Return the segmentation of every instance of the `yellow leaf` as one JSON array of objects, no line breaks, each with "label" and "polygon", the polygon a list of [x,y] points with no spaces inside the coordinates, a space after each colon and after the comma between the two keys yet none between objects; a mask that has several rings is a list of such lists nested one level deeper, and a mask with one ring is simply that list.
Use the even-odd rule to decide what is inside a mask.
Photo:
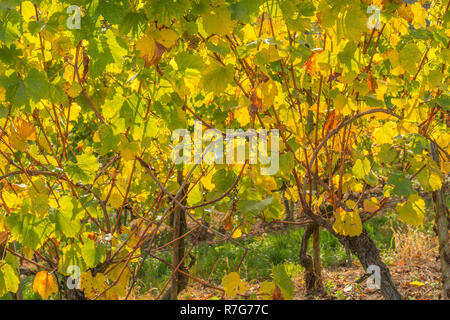
[{"label": "yellow leaf", "polygon": [[234,116],[235,118],[239,123],[242,127],[246,125],[250,122],[250,115],[248,109],[249,108],[241,107],[234,112]]},{"label": "yellow leaf", "polygon": [[123,197],[117,188],[114,188],[110,195],[109,199],[108,200],[108,204],[117,209],[119,209],[123,202]]},{"label": "yellow leaf", "polygon": [[442,182],[440,174],[436,172],[430,171],[429,182],[429,184],[431,188],[431,190],[435,191],[441,189],[442,187]]},{"label": "yellow leaf", "polygon": [[278,90],[276,85],[275,82],[270,80],[261,84],[257,90],[257,95],[261,97],[262,99],[262,111],[264,111],[271,107],[272,103],[273,104],[274,100],[278,93]]},{"label": "yellow leaf", "polygon": [[377,145],[381,145],[385,143],[392,143],[393,138],[397,135],[397,131],[395,123],[391,122],[386,122],[383,126],[378,128],[373,131],[373,135],[372,135],[374,140]]},{"label": "yellow leaf", "polygon": [[23,3],[21,5],[21,12],[23,19],[27,22],[36,19],[36,13],[35,8],[32,2],[30,1],[23,1]]},{"label": "yellow leaf", "polygon": [[362,223],[359,215],[357,211],[348,212],[341,208],[339,208],[334,215],[336,219],[333,228],[336,232],[345,236],[359,236],[362,232]]},{"label": "yellow leaf", "polygon": [[403,3],[399,9],[397,9],[397,12],[398,16],[406,20],[411,23],[412,22],[414,17],[414,13],[412,11],[411,6],[408,6],[408,4]]},{"label": "yellow leaf", "polygon": [[235,272],[232,272],[224,277],[222,280],[222,285],[224,288],[225,292],[228,297],[233,298],[239,293],[240,294],[245,294],[245,293],[249,288],[249,287],[248,283],[240,279],[239,273]]},{"label": "yellow leaf", "polygon": [[446,161],[448,162],[442,162],[442,169],[446,174],[450,173],[450,161]]},{"label": "yellow leaf", "polygon": [[99,143],[101,141],[99,135],[98,131],[96,131],[93,136],[93,141],[97,143]]},{"label": "yellow leaf", "polygon": [[127,142],[126,139],[122,139],[122,142],[118,149],[122,157],[125,161],[129,161],[134,159],[136,155],[139,151],[139,146],[138,142]]},{"label": "yellow leaf", "polygon": [[369,160],[370,159],[364,158],[363,160],[359,159],[356,160],[355,164],[352,169],[352,172],[356,178],[361,179],[362,179],[370,173],[371,169],[371,164]]},{"label": "yellow leaf", "polygon": [[240,228],[238,228],[233,232],[232,237],[233,238],[238,238],[242,236],[242,232]]},{"label": "yellow leaf", "polygon": [[5,202],[8,206],[10,209],[14,209],[18,207],[22,204],[23,198],[16,192],[11,192],[3,190],[2,192],[2,196]]},{"label": "yellow leaf", "polygon": [[15,129],[19,136],[21,140],[32,140],[32,141],[36,140],[36,130],[34,126],[28,122],[22,119],[17,119],[14,125]]},{"label": "yellow leaf", "polygon": [[[111,288],[106,294],[106,299],[115,299],[126,294],[126,290],[131,274],[130,270],[124,263],[120,263],[113,266],[107,270],[108,278],[112,281],[117,281],[116,285]],[[135,252],[135,255],[139,256],[139,250]],[[121,271],[125,265],[123,272]]]},{"label": "yellow leaf", "polygon": [[338,93],[334,99],[334,105],[337,110],[342,111],[344,108],[347,102],[347,98],[343,95],[344,94]]},{"label": "yellow leaf", "polygon": [[275,289],[275,283],[273,282],[267,281],[263,281],[260,286],[259,293],[261,296],[262,300],[270,300],[270,299],[272,296]]},{"label": "yellow leaf", "polygon": [[74,98],[78,97],[81,92],[82,92],[82,88],[78,82],[73,82],[72,84],[68,82],[64,82],[66,83],[63,83],[62,87],[64,91],[69,97]]},{"label": "yellow leaf", "polygon": [[[88,271],[81,274],[80,281],[80,289],[83,290],[85,296],[89,299],[93,299],[107,288],[107,279],[105,275],[101,273],[97,273],[95,277],[92,276],[91,271]],[[98,298],[101,299],[105,299],[104,295]]]},{"label": "yellow leaf", "polygon": [[413,281],[409,283],[410,285],[420,287],[425,285],[425,283],[418,281]]},{"label": "yellow leaf", "polygon": [[161,44],[167,49],[171,49],[176,43],[178,39],[178,36],[176,32],[170,29],[163,29],[159,31],[159,35],[155,40]]},{"label": "yellow leaf", "polygon": [[203,21],[203,27],[205,31],[209,34],[215,34],[219,35],[224,36],[232,31],[233,25],[231,19],[231,15],[228,9],[224,6],[219,7],[215,8],[207,14],[202,15]]},{"label": "yellow leaf", "polygon": [[155,54],[156,50],[156,43],[154,39],[150,36],[146,34],[145,35],[138,40],[137,39],[136,46],[136,50],[140,52],[140,57],[144,59],[147,63],[152,60]]},{"label": "yellow leaf", "polygon": [[379,209],[379,200],[374,197],[372,197],[372,198],[364,200],[364,209],[366,212],[373,213]]},{"label": "yellow leaf", "polygon": [[52,274],[48,274],[47,271],[39,271],[41,272],[37,273],[33,282],[33,288],[34,292],[38,292],[39,294],[44,300],[48,298],[51,294],[59,292],[58,291],[58,287],[55,279],[53,275]]},{"label": "yellow leaf", "polygon": [[411,11],[413,12],[414,16],[413,24],[415,28],[426,27],[426,23],[427,13],[426,9],[422,7],[422,5],[420,1],[415,2],[411,7]]},{"label": "yellow leaf", "polygon": [[0,102],[4,102],[6,98],[6,89],[4,87],[0,86]]},{"label": "yellow leaf", "polygon": [[412,194],[405,203],[401,203],[397,204],[396,209],[399,215],[399,220],[414,226],[419,226],[423,224],[425,209],[425,203],[423,199],[417,194]]},{"label": "yellow leaf", "polygon": [[11,146],[12,147],[23,152],[27,150],[28,149],[28,145],[26,141],[25,140],[21,140],[18,134],[14,132],[11,132],[8,138],[9,143]]},{"label": "yellow leaf", "polygon": [[8,138],[8,140],[11,146],[16,149],[25,152],[29,147],[27,141],[32,140],[32,141],[36,140],[36,131],[34,126],[26,121],[22,119],[17,119],[10,127]]}]

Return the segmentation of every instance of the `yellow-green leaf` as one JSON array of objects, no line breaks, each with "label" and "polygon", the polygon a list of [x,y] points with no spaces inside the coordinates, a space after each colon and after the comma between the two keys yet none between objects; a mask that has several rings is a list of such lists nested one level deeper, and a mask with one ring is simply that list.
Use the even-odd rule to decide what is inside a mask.
[{"label": "yellow-green leaf", "polygon": [[425,209],[425,201],[417,194],[412,194],[405,203],[401,203],[397,204],[396,209],[399,215],[399,220],[406,223],[410,224],[414,226],[419,226],[423,224]]},{"label": "yellow-green leaf", "polygon": [[362,223],[359,215],[356,210],[348,212],[341,208],[339,208],[334,214],[336,219],[333,225],[333,229],[338,233],[345,236],[359,236],[362,232]]}]

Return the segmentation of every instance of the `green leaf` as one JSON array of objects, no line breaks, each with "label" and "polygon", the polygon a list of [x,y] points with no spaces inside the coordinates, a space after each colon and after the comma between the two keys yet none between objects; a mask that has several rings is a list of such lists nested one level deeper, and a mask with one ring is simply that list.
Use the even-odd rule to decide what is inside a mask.
[{"label": "green leaf", "polygon": [[62,238],[62,235],[72,238],[76,236],[80,232],[81,228],[81,224],[78,215],[81,210],[81,207],[78,201],[75,197],[68,196],[64,196],[59,199],[59,203],[60,207],[56,214],[56,231],[59,235],[59,238]]},{"label": "green leaf", "polygon": [[374,173],[372,172],[371,172],[367,175],[366,176],[364,180],[371,186],[374,187],[378,184],[378,180]]},{"label": "green leaf", "polygon": [[214,191],[221,193],[222,193],[228,190],[236,179],[236,176],[234,172],[230,170],[222,169],[216,172],[215,172],[211,180],[215,187]]},{"label": "green leaf", "polygon": [[97,9],[100,14],[111,24],[120,24],[125,16],[127,7],[127,1],[121,0],[107,0],[103,1],[100,1]]},{"label": "green leaf", "polygon": [[406,174],[398,172],[395,172],[388,178],[387,183],[393,185],[394,187],[393,192],[395,195],[408,197],[413,191],[412,187],[412,183],[410,179],[406,176]]},{"label": "green leaf", "polygon": [[396,159],[398,152],[393,148],[391,144],[384,144],[380,146],[380,150],[376,156],[381,163],[388,164],[392,162]]},{"label": "green leaf", "polygon": [[201,84],[202,84],[205,90],[209,92],[213,92],[217,94],[221,94],[224,92],[228,85],[232,83],[234,78],[234,67],[230,64],[223,66],[216,62],[212,62],[208,67],[202,74]]},{"label": "green leaf", "polygon": [[200,56],[183,51],[183,52],[179,53],[175,58],[176,64],[177,62],[178,70],[181,72],[185,72],[187,68],[191,69],[202,70],[204,66],[204,62],[202,58]]},{"label": "green leaf", "polygon": [[82,255],[82,250],[79,243],[73,243],[75,244],[70,244],[66,246],[62,249],[62,255],[59,260],[58,269],[59,272],[65,275],[71,275],[68,271],[69,266],[77,266],[80,268],[80,272],[84,272],[88,269]]},{"label": "green leaf", "polygon": [[420,51],[415,44],[412,43],[408,43],[400,50],[399,55],[401,65],[405,68],[407,72],[411,74],[415,74],[417,72],[418,64],[420,61],[422,57],[422,55]]},{"label": "green leaf", "polygon": [[49,84],[44,74],[35,69],[32,68],[24,82],[26,88],[27,94],[34,102],[38,102],[42,99],[49,97],[50,89]]},{"label": "green leaf", "polygon": [[[17,270],[12,266],[8,264],[3,264],[0,268],[0,297],[4,295],[9,292],[13,292],[13,293],[17,292],[20,280],[19,281],[19,276]],[[1,260],[0,262],[0,266],[2,264]]]},{"label": "green leaf", "polygon": [[294,157],[292,153],[290,152],[288,152],[280,156],[280,171],[281,175],[286,176],[290,176],[294,167]]},{"label": "green leaf", "polygon": [[361,6],[360,8],[359,3],[360,2],[356,3],[355,2],[348,6],[345,14],[343,23],[344,25],[344,33],[348,39],[355,41],[359,41],[363,32],[367,30],[366,22],[367,18],[365,12],[361,10]]},{"label": "green leaf", "polygon": [[94,240],[87,239],[89,240],[84,241],[84,244],[81,249],[82,253],[82,256],[86,264],[87,268],[91,268],[95,267],[100,263],[104,262],[104,261],[106,257],[106,249],[104,244],[95,244]]},{"label": "green leaf", "polygon": [[159,101],[153,104],[156,112],[166,123],[169,130],[175,130],[181,128],[186,128],[186,115],[183,111],[182,108],[174,104],[162,105]]},{"label": "green leaf", "polygon": [[196,1],[182,0],[163,0],[165,1],[157,0],[146,0],[144,7],[145,12],[149,20],[154,21],[158,21],[159,24],[164,25],[170,25],[174,19],[179,21],[178,17],[179,18],[183,17],[185,12],[189,9],[192,4],[196,3]]},{"label": "green leaf", "polygon": [[101,154],[105,154],[115,149],[120,141],[120,137],[115,135],[111,126],[104,124],[102,124],[99,129],[98,131],[100,140],[100,148]]},{"label": "green leaf", "polygon": [[232,20],[238,20],[245,23],[251,23],[252,19],[259,13],[259,7],[262,2],[261,0],[241,0],[234,3],[230,4],[229,8],[231,15]]},{"label": "green leaf", "polygon": [[28,104],[32,101],[36,102],[49,97],[50,93],[49,85],[44,74],[35,69],[31,69],[25,80],[20,79],[16,73],[11,74],[9,77],[0,77],[0,86],[7,88],[6,98],[15,106],[20,107]]},{"label": "green leaf", "polygon": [[15,44],[10,45],[12,46],[2,46],[0,49],[0,60],[4,62],[5,64],[10,65],[14,63],[17,58],[21,55],[21,51],[20,50],[16,48]]},{"label": "green leaf", "polygon": [[285,300],[291,300],[294,296],[294,287],[293,283],[291,279],[287,274],[284,265],[280,265],[273,267],[273,275],[275,284],[279,287],[283,296]]},{"label": "green leaf", "polygon": [[89,50],[88,51],[90,56],[95,57],[92,61],[92,65],[89,66],[89,70],[90,76],[95,77],[100,76],[103,72],[108,71],[108,66],[115,64],[120,67],[121,67],[124,61],[124,57],[128,51],[122,41],[114,35],[113,31],[109,30],[104,33],[104,35],[98,38],[90,40]]},{"label": "green leaf", "polygon": [[[22,17],[18,11],[19,10],[14,10],[14,4],[10,7],[6,7],[6,14],[0,13],[1,22],[0,25],[0,41],[9,44],[14,41],[16,41],[20,37],[21,33],[20,29],[22,25],[23,21]],[[1,5],[3,6],[3,0],[2,0]],[[13,1],[11,1],[10,4],[13,4]],[[8,5],[6,4],[4,6]]]},{"label": "green leaf", "polygon": [[206,44],[207,49],[213,52],[217,53],[222,56],[225,56],[230,53],[230,50],[228,45],[224,42],[219,42],[219,44],[218,45],[212,44],[214,43],[208,41]]},{"label": "green leaf", "polygon": [[28,28],[31,34],[34,35],[35,35],[40,32],[44,29],[46,25],[44,22],[40,21],[30,21],[28,25]]},{"label": "green leaf", "polygon": [[274,197],[270,203],[268,199],[262,200],[269,202],[267,209],[263,209],[264,213],[263,216],[266,222],[268,222],[279,219],[282,219],[284,215],[284,211],[285,209],[283,205],[281,203],[280,197]]},{"label": "green leaf", "polygon": [[[436,103],[438,103],[444,110],[449,111],[450,111],[450,95],[443,94],[438,98],[436,99]],[[450,10],[449,11],[450,13]]]},{"label": "green leaf", "polygon": [[354,60],[355,56],[355,52],[357,48],[356,43],[353,41],[348,41],[345,45],[344,49],[340,52],[338,54],[338,60],[348,68],[348,70],[352,70],[352,61]]},{"label": "green leaf", "polygon": [[95,177],[96,173],[99,168],[99,164],[96,157],[91,154],[83,154],[78,156],[77,163],[70,163],[66,166],[66,170],[70,178],[75,182],[81,182],[85,184],[89,184],[92,183]]},{"label": "green leaf", "polygon": [[35,250],[42,246],[47,239],[47,238],[54,230],[54,225],[46,218],[38,218],[37,216],[30,214],[20,215],[12,213],[6,220],[11,232],[16,239],[24,246]]},{"label": "green leaf", "polygon": [[11,266],[15,269],[19,268],[19,265],[18,258],[9,252],[6,252],[5,261],[5,262]]},{"label": "green leaf", "polygon": [[298,2],[297,7],[298,11],[301,15],[310,17],[314,15],[316,9],[313,3],[312,2],[304,1],[303,1],[299,3]]},{"label": "green leaf", "polygon": [[245,213],[249,213],[258,214],[265,210],[272,202],[274,197],[270,196],[261,201],[257,200],[243,200],[239,201],[239,203],[238,207],[241,212]]},{"label": "green leaf", "polygon": [[221,6],[214,9],[207,14],[203,14],[203,26],[205,31],[209,34],[215,34],[219,35],[224,36],[231,32],[233,25],[231,19],[231,15],[228,9],[223,6]]},{"label": "green leaf", "polygon": [[48,211],[48,196],[47,192],[38,192],[34,189],[30,189],[28,192],[29,195],[31,200],[31,212],[35,214],[40,217],[45,215]]}]

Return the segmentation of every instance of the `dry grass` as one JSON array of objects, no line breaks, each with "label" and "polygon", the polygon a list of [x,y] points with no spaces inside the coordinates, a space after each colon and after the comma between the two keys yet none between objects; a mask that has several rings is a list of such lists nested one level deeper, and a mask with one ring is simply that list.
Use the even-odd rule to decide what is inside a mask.
[{"label": "dry grass", "polygon": [[395,244],[395,250],[393,258],[393,262],[396,263],[401,262],[405,264],[408,264],[422,260],[426,260],[435,257],[437,250],[438,243],[435,237],[424,232],[412,226],[406,225],[395,228],[392,227]]}]

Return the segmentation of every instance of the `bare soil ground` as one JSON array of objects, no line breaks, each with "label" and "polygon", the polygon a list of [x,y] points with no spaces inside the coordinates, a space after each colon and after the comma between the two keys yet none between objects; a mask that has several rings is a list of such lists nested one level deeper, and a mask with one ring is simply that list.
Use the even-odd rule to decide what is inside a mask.
[{"label": "bare soil ground", "polygon": [[[433,300],[440,299],[441,291],[441,277],[437,241],[432,235],[428,235],[413,228],[406,226],[407,230],[397,230],[394,234],[396,249],[390,252],[383,257],[384,262],[388,265],[394,282],[405,300]],[[323,268],[323,283],[328,294],[314,299],[368,300],[384,299],[379,290],[368,290],[366,279],[359,284],[355,282],[366,273],[358,261],[354,261],[352,266],[341,265]],[[208,299],[212,297],[227,298],[222,293],[197,283],[190,283],[187,289],[180,293],[179,299]],[[295,290],[294,300],[307,299],[302,273],[293,279]],[[251,281],[249,293],[258,293],[259,283]]]},{"label": "bare soil ground", "polygon": [[[389,266],[393,280],[404,299],[411,300],[433,300],[440,299],[440,289],[441,285],[439,261],[432,257],[427,258],[413,259],[412,263],[405,264],[400,261]],[[329,268],[323,269],[323,282],[327,289],[327,296],[315,297],[315,299],[331,300],[379,300],[384,298],[378,290],[371,290],[367,288],[366,280],[359,284],[355,283],[360,277],[364,275],[364,271],[357,261],[351,266],[336,266]],[[213,297],[217,297],[221,299],[227,298],[220,292],[197,283],[190,283],[187,289],[180,293],[179,299],[205,300]],[[307,299],[303,278],[300,274],[297,278],[293,279],[295,290],[294,300],[302,300]],[[257,293],[259,287],[259,283],[251,283],[249,293]]]},{"label": "bare soil ground", "polygon": [[[429,235],[411,227],[406,227],[401,230],[393,230],[396,248],[382,257],[384,261],[388,266],[394,282],[405,300],[435,300],[440,299],[441,291],[441,276],[437,242],[435,236]],[[379,300],[383,298],[379,290],[368,290],[366,279],[359,284],[355,282],[366,273],[358,261],[354,261],[351,266],[340,265],[324,268],[322,273],[323,283],[326,290],[326,295],[319,297],[313,297],[313,299],[330,300]],[[222,292],[190,280],[187,288],[180,293],[178,298],[184,300],[205,300],[213,298],[228,299]],[[294,301],[308,299],[302,273],[292,279],[295,289]],[[257,235],[268,231],[272,232],[288,228],[288,226],[272,224],[270,227],[262,226],[252,231],[251,235]],[[253,280],[250,284],[249,294],[257,294],[260,286],[259,281]],[[156,290],[145,295],[137,297],[135,299],[156,299]]]}]

